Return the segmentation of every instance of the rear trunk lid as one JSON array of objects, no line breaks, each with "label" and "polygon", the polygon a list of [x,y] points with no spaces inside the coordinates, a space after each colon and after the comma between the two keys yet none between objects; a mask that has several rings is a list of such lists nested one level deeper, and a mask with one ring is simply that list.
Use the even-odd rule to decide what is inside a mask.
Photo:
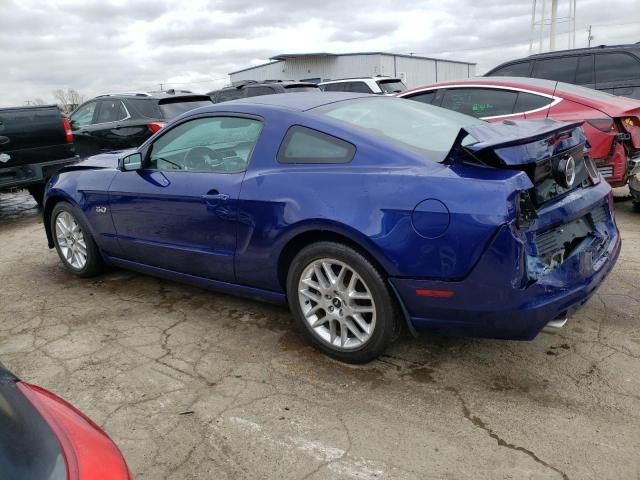
[{"label": "rear trunk lid", "polygon": [[495,167],[524,171],[534,186],[529,192],[533,204],[538,207],[581,186],[592,177],[597,177],[592,162],[585,157],[585,146],[586,138],[580,128],[581,122],[566,123],[548,119],[508,121],[470,126],[462,129],[450,153],[450,158],[469,155],[477,161]]}]

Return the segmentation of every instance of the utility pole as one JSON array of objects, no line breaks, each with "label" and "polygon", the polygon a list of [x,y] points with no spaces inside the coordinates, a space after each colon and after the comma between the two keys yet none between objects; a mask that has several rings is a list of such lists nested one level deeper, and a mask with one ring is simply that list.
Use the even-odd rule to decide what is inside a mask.
[{"label": "utility pole", "polygon": [[591,42],[594,38],[591,33],[592,31],[592,25],[589,25],[588,32],[588,47],[592,46],[591,45]]},{"label": "utility pole", "polygon": [[160,90],[161,92],[164,91],[163,88],[163,84],[162,82],[158,85],[160,86]]},{"label": "utility pole", "polygon": [[555,51],[556,36],[557,16],[558,4],[557,0],[552,0],[551,15],[550,35],[549,46],[549,51]]},{"label": "utility pole", "polygon": [[532,3],[531,24],[530,35],[529,37],[530,41],[529,50],[529,54],[530,56],[533,52],[532,53],[534,38],[534,34],[536,22],[536,0],[533,0]]}]

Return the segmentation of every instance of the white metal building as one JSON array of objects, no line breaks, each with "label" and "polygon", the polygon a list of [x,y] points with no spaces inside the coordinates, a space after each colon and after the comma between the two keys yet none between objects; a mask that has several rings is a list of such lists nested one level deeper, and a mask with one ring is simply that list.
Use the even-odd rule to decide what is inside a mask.
[{"label": "white metal building", "polygon": [[232,83],[247,80],[302,80],[316,83],[327,80],[356,77],[388,76],[402,78],[407,87],[411,88],[434,82],[467,78],[475,76],[476,63],[471,63],[410,55],[381,52],[363,52],[359,53],[334,54],[328,53],[282,54],[271,57],[270,62],[229,73]]}]

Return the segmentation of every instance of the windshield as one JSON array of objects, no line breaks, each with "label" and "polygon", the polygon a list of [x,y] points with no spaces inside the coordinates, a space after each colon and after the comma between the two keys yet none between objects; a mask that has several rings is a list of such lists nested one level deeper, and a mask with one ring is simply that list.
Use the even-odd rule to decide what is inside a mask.
[{"label": "windshield", "polygon": [[211,106],[213,102],[204,100],[197,100],[195,101],[188,101],[165,103],[160,103],[159,107],[165,119],[171,119],[186,112],[200,107],[207,106]]},{"label": "windshield", "polygon": [[395,80],[381,80],[377,82],[381,90],[385,93],[389,94],[398,93],[407,89],[406,85],[402,81],[393,79]]},{"label": "windshield", "polygon": [[[315,108],[313,112],[345,123],[409,149],[432,161],[439,162],[445,159],[453,144],[461,128],[472,125],[484,124],[484,122],[473,117],[418,102],[392,97],[367,97],[333,103]],[[468,135],[462,144],[468,145],[476,141]]]}]

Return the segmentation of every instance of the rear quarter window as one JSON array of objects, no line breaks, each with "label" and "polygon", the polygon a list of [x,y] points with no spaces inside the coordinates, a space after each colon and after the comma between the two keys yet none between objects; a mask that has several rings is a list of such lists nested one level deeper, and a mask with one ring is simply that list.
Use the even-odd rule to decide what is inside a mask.
[{"label": "rear quarter window", "polygon": [[635,79],[640,81],[640,62],[634,56],[624,53],[608,53],[604,54],[599,54],[595,56],[595,72],[597,84]]},{"label": "rear quarter window", "polygon": [[288,131],[279,149],[277,158],[279,163],[292,164],[336,164],[349,163],[353,159],[356,150],[355,146],[350,143],[319,131],[300,126],[292,126]]},{"label": "rear quarter window", "polygon": [[518,95],[514,109],[514,113],[522,113],[542,108],[552,103],[553,99],[551,98],[524,92],[518,92]]}]

